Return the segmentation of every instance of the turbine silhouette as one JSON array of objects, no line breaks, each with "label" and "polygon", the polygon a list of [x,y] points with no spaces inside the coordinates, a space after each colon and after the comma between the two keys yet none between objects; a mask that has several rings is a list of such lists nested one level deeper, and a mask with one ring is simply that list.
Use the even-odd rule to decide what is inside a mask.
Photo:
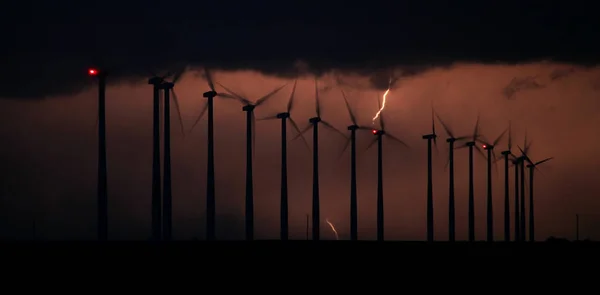
[{"label": "turbine silhouette", "polygon": [[[375,129],[371,131],[375,136],[375,138],[367,148],[368,149],[377,143],[378,158],[377,163],[378,178],[377,195],[377,241],[384,241],[384,211],[383,178],[383,168],[382,170],[383,152],[382,148],[383,146],[383,137],[385,136],[399,143],[408,148],[408,145],[396,137],[386,132],[385,127],[385,123],[384,119],[383,112],[380,112],[379,117],[380,130]],[[378,100],[379,109],[381,109],[381,102],[378,97],[377,102]]]},{"label": "turbine silhouette", "polygon": [[255,142],[255,117],[254,112],[255,108],[265,103],[268,99],[272,97],[288,84],[280,86],[259,99],[254,103],[253,103],[246,98],[232,91],[220,83],[216,82],[232,96],[243,104],[244,104],[242,110],[246,112],[246,161],[246,183],[245,210],[246,240],[254,240],[254,206],[253,183],[253,153]]},{"label": "turbine silhouette", "polygon": [[[511,123],[509,120],[508,135],[508,139],[507,150],[501,152],[502,157],[504,160],[504,184],[505,188],[504,190],[505,194],[504,203],[504,238],[505,242],[509,242],[511,240],[510,235],[510,195],[509,188],[510,190],[509,181],[509,161],[511,156],[513,161],[517,158],[511,152],[512,144],[512,130]],[[515,230],[519,229],[518,228],[518,188],[515,195],[515,213],[517,217],[515,219]],[[514,177],[519,177],[516,173]],[[519,236],[515,233],[515,237]],[[515,171],[518,173],[518,170]],[[518,185],[518,182],[515,184]],[[499,160],[500,158],[496,159]]]},{"label": "turbine silhouette", "polygon": [[519,149],[522,153],[524,155],[525,159],[528,163],[527,168],[529,168],[530,177],[529,186],[530,191],[529,194],[529,241],[531,242],[535,241],[535,225],[534,220],[535,222],[534,215],[534,194],[533,196],[534,188],[533,190],[534,182],[534,170],[539,170],[538,166],[553,159],[553,157],[550,157],[537,162],[533,162],[529,156],[519,146]]},{"label": "turbine silhouette", "polygon": [[165,81],[161,84],[161,88],[164,92],[164,125],[163,129],[164,137],[164,143],[163,159],[164,163],[163,180],[163,204],[162,213],[163,217],[162,222],[162,232],[163,240],[170,241],[172,238],[172,193],[171,160],[170,135],[171,131],[170,120],[170,97],[172,94],[180,124],[182,134],[184,135],[184,129],[179,104],[176,93],[174,90],[174,86],[184,72],[182,71],[176,74],[172,82]]},{"label": "turbine silhouette", "polygon": [[[496,159],[494,148],[499,142],[507,131],[508,130],[504,130],[492,143],[484,139],[479,141],[483,144],[483,148],[487,151],[487,242],[493,242],[494,238],[493,233],[494,233],[493,226],[493,209],[492,186],[492,172],[491,168],[492,164],[492,159]],[[496,161],[493,162],[493,163],[497,171]]]},{"label": "turbine silhouette", "polygon": [[[422,138],[427,140],[427,165],[428,169],[427,176],[427,240],[430,242],[434,241],[434,217],[433,194],[432,169],[432,140],[434,144],[437,152],[437,135],[435,131],[435,125],[434,110],[432,105],[431,121],[432,119],[432,134],[423,135]],[[453,237],[450,239],[453,240]]]},{"label": "turbine silhouette", "polygon": [[161,206],[162,200],[161,182],[160,145],[160,89],[165,77],[160,77],[153,74],[153,77],[148,80],[148,84],[153,85],[153,143],[152,188],[151,215],[152,217],[152,239],[157,241],[162,239],[162,210]]},{"label": "turbine silhouette", "polygon": [[330,129],[338,133],[345,138],[347,137],[340,131],[335,128],[329,123],[321,119],[321,112],[318,88],[317,80],[315,77],[315,89],[316,111],[316,117],[309,118],[309,125],[297,135],[294,139],[300,137],[311,128],[313,129],[313,183],[312,206],[312,228],[313,240],[319,241],[320,237],[320,206],[319,183],[319,166],[318,133],[318,127],[320,122],[325,127]]},{"label": "turbine silhouette", "polygon": [[[286,112],[279,113],[273,116],[266,117],[258,120],[266,120],[281,119],[281,188],[280,211],[280,239],[286,241],[289,237],[289,219],[287,173],[287,128],[286,123],[288,119],[293,127],[299,135],[301,132],[297,124],[291,116],[291,111],[294,105],[294,96],[297,83],[295,79],[288,103],[286,108]],[[302,135],[301,137],[308,150],[311,150],[305,138]]]},{"label": "turbine silhouette", "polygon": [[478,114],[472,137],[470,137],[470,141],[461,146],[457,147],[457,149],[464,148],[468,148],[469,152],[469,185],[468,208],[468,224],[469,228],[468,237],[469,241],[471,242],[475,241],[475,213],[474,192],[473,169],[473,152],[474,148],[485,160],[485,156],[482,150],[477,146],[476,142],[480,136],[479,131],[479,121],[480,119]]},{"label": "turbine silhouette", "polygon": [[369,127],[359,126],[353,111],[343,90],[341,92],[352,124],[346,128],[350,131],[350,138],[346,142],[341,154],[341,156],[350,145],[350,155],[351,167],[350,180],[350,216],[351,240],[354,241],[358,240],[358,207],[357,194],[356,171],[356,130],[371,130]]},{"label": "turbine silhouette", "polygon": [[455,241],[455,211],[454,176],[454,142],[462,140],[469,138],[467,136],[455,137],[454,134],[450,128],[441,118],[436,112],[435,114],[442,125],[448,137],[446,141],[448,142],[449,146],[449,151],[448,159],[445,166],[449,166],[449,224],[448,222],[449,230],[449,241]]},{"label": "turbine silhouette", "polygon": [[192,132],[194,128],[199,122],[206,111],[208,111],[208,128],[207,167],[207,187],[206,200],[207,204],[206,208],[207,212],[206,216],[207,220],[206,225],[206,234],[207,240],[216,240],[216,211],[214,165],[214,155],[213,110],[214,97],[219,97],[233,99],[233,97],[227,94],[216,92],[210,71],[206,68],[204,68],[205,77],[210,87],[210,91],[204,93],[203,97],[207,98],[207,103],[202,108],[200,113],[192,127],[190,133]]},{"label": "turbine silhouette", "polygon": [[106,146],[106,97],[105,99],[107,72],[94,69],[89,69],[88,72],[89,75],[98,79],[98,157],[97,202],[97,238],[101,241],[106,241],[108,238],[108,205],[107,182],[107,169]]}]

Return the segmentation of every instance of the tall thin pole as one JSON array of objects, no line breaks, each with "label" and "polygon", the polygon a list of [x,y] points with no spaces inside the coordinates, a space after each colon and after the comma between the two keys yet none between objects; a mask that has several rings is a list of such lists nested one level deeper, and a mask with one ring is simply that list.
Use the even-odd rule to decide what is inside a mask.
[{"label": "tall thin pole", "polygon": [[350,207],[351,225],[350,223],[351,231],[351,240],[354,241],[358,240],[357,234],[358,230],[358,214],[357,203],[356,164],[356,130],[352,128],[351,133],[351,178],[350,203]]},{"label": "tall thin pole", "polygon": [[529,216],[530,214],[529,223],[529,239],[531,242],[535,241],[535,229],[534,208],[534,172],[535,166],[531,166],[529,170],[530,170],[530,184],[529,188],[530,192],[529,205]]},{"label": "tall thin pole", "polygon": [[280,238],[282,240],[288,240],[289,233],[288,232],[288,199],[287,176],[287,137],[286,122],[287,118],[284,117],[280,120],[282,121],[281,126],[281,158],[281,189],[280,216],[281,220],[280,231],[281,229]]},{"label": "tall thin pole", "polygon": [[207,155],[208,159],[207,168],[207,224],[206,222],[207,230],[206,232],[207,236],[207,240],[211,241],[216,239],[216,211],[215,190],[214,167],[214,150],[213,119],[213,96],[209,95],[207,98],[208,102],[208,148]]},{"label": "tall thin pole", "polygon": [[520,236],[521,238],[520,231],[520,223],[521,215],[520,217],[519,192],[519,165],[518,160],[517,160],[513,162],[514,166],[514,173],[515,177],[514,181],[515,199],[515,216],[514,223],[515,221],[514,230],[515,234],[514,235],[514,240],[516,241],[520,241]]},{"label": "tall thin pole", "polygon": [[449,201],[449,241],[455,241],[455,199],[454,176],[454,137],[449,142]]},{"label": "tall thin pole", "polygon": [[319,180],[318,145],[318,122],[313,124],[313,189],[312,212],[312,228],[313,240],[318,241],[320,240],[320,209],[319,184]]},{"label": "tall thin pole", "polygon": [[172,237],[172,197],[171,174],[171,159],[170,136],[170,87],[166,84],[162,84],[165,85],[164,92],[164,124],[163,128],[164,138],[164,150],[163,159],[164,163],[163,180],[163,217],[162,228],[163,240],[170,241]]},{"label": "tall thin pole", "polygon": [[434,224],[433,213],[434,215],[432,188],[432,142],[431,144],[432,139],[428,137],[427,142],[428,147],[427,160],[428,169],[427,174],[427,217],[427,239],[430,243],[434,241]]},{"label": "tall thin pole", "polygon": [[520,160],[521,179],[520,177],[521,182],[520,193],[521,199],[520,197],[521,207],[521,217],[520,226],[521,224],[520,233],[520,239],[521,241],[525,241],[526,233],[526,222],[525,201],[525,159]]},{"label": "tall thin pole", "polygon": [[246,120],[247,134],[246,143],[247,149],[246,162],[246,185],[245,208],[245,222],[246,240],[254,240],[254,216],[253,211],[254,207],[253,202],[253,184],[252,147],[252,124],[253,106],[249,106],[243,110],[246,110]]},{"label": "tall thin pole", "polygon": [[161,240],[162,237],[161,232],[161,223],[162,219],[161,214],[162,210],[161,205],[162,196],[160,179],[161,180],[160,146],[160,92],[159,85],[155,83],[153,86],[153,150],[152,183],[152,239],[156,241]]},{"label": "tall thin pole", "polygon": [[492,161],[491,163],[492,153],[492,147],[488,147],[487,152],[488,156],[487,157],[487,242],[493,242],[493,214],[492,183],[491,179],[492,175],[491,170]]},{"label": "tall thin pole", "polygon": [[473,172],[473,145],[469,145],[469,193],[468,204],[469,210],[468,214],[469,228],[469,241],[472,242],[475,240],[475,219],[474,196]]},{"label": "tall thin pole", "polygon": [[107,170],[106,147],[106,110],[105,101],[106,79],[106,74],[101,72],[99,76],[98,101],[99,131],[98,132],[98,170],[97,193],[98,210],[97,215],[98,221],[98,240],[103,241],[107,241],[108,229],[108,210],[107,187]]},{"label": "tall thin pole", "polygon": [[382,162],[382,134],[380,133],[377,138],[378,150],[378,158],[377,165],[378,175],[377,198],[377,241],[384,241],[384,211],[383,188],[383,182],[382,177],[383,179]]},{"label": "tall thin pole", "polygon": [[510,242],[510,202],[509,197],[510,199],[509,192],[509,170],[508,153],[504,153],[505,175],[504,174],[505,181],[505,187],[504,210],[504,238],[505,242]]}]

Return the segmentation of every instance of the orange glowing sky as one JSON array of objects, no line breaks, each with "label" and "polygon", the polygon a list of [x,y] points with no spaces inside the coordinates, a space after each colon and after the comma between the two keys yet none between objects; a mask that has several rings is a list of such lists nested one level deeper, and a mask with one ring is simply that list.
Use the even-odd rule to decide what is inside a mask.
[{"label": "orange glowing sky", "polygon": [[[600,207],[598,174],[600,141],[596,127],[600,125],[600,71],[547,62],[512,66],[496,65],[458,64],[397,81],[389,94],[384,114],[388,132],[408,143],[410,150],[392,142],[384,143],[385,222],[387,239],[420,240],[425,238],[426,165],[426,142],[420,135],[430,133],[430,108],[432,101],[441,116],[460,135],[471,133],[477,114],[481,114],[481,132],[489,138],[496,138],[512,120],[514,143],[521,145],[526,131],[533,143],[530,156],[538,160],[552,156],[556,158],[540,167],[535,183],[537,239],[555,236],[574,238],[575,213],[581,214],[581,237],[600,238],[600,231],[593,228],[600,218],[596,213]],[[0,100],[4,115],[0,119],[2,173],[7,176],[0,207],[0,216],[16,228],[27,230],[35,217],[38,234],[50,238],[95,238],[96,117],[96,96],[94,88],[76,95],[35,101]],[[110,233],[113,238],[146,239],[150,234],[151,120],[152,107],[150,85],[140,83],[111,86],[107,91]],[[240,240],[243,236],[243,208],[245,160],[245,117],[237,101],[216,100],[215,107],[217,223],[218,237]],[[183,138],[173,112],[172,121],[174,235],[177,240],[203,236],[204,226],[206,151],[206,121]],[[255,169],[255,213],[257,238],[278,238],[279,184],[280,125],[275,121],[257,121]],[[341,239],[349,238],[349,154],[339,159],[345,141],[324,129],[320,136],[321,170],[321,225],[324,238],[336,239],[325,223],[325,216],[335,225]],[[344,132],[350,123],[339,89],[344,89],[361,124],[369,125],[378,108],[376,100],[383,92],[369,89],[367,78],[331,72],[320,80],[323,118]],[[289,145],[290,232],[293,238],[304,239],[306,217],[311,205],[311,173],[310,152],[298,140]],[[375,239],[376,149],[365,150],[372,135],[360,133],[358,147],[359,238]],[[253,101],[288,81],[247,71],[214,73],[214,79]],[[445,140],[438,140],[439,155],[434,156],[435,239],[447,240],[447,175],[444,171]],[[199,73],[187,72],[176,86],[187,134],[202,105],[202,93],[209,88]],[[467,236],[467,151],[460,150],[455,153],[457,239],[464,240]],[[302,127],[314,113],[314,87],[311,76],[299,80],[296,93],[297,103],[292,114]],[[485,232],[485,161],[476,157],[476,237],[483,240]],[[498,162],[500,175],[494,175],[495,239],[501,239],[503,234],[503,166]],[[546,87],[519,91],[510,101],[502,93],[513,77],[536,76],[536,81]],[[255,111],[258,118],[284,111],[291,85]],[[550,80],[553,71],[568,68],[576,69],[562,79]],[[445,138],[442,127],[437,124],[438,135]],[[504,139],[499,145],[503,148],[507,145]]]}]

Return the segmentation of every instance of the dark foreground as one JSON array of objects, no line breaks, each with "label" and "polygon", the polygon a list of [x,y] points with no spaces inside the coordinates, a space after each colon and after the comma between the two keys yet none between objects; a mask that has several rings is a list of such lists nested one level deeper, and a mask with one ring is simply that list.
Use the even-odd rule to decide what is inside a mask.
[{"label": "dark foreground", "polygon": [[542,242],[492,242],[477,242],[473,243],[463,242],[436,242],[432,243],[399,241],[389,242],[363,241],[354,242],[348,241],[286,241],[256,241],[252,242],[238,241],[219,241],[215,242],[197,241],[153,242],[132,242],[120,241],[108,242],[80,241],[76,242],[58,241],[37,241],[33,242],[15,241],[2,241],[0,245],[2,255],[43,256],[63,257],[76,256],[106,257],[113,256],[140,257],[160,255],[161,256],[179,256],[191,258],[238,257],[254,256],[259,255],[264,258],[289,256],[308,257],[315,255],[341,258],[350,255],[361,255],[397,257],[403,256],[407,257],[441,255],[445,256],[464,255],[563,255],[585,255],[597,253],[600,248],[600,242],[574,242],[564,241]]}]

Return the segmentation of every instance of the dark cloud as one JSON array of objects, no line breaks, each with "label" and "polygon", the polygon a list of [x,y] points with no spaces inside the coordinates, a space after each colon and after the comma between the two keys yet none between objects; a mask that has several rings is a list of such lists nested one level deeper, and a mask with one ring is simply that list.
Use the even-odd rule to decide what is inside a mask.
[{"label": "dark cloud", "polygon": [[[564,7],[558,4],[548,4],[541,7],[518,2],[497,4],[472,2],[460,4],[437,3],[407,4],[403,2],[379,4],[375,2],[338,5],[323,2],[317,8],[310,6],[274,5],[268,1],[187,2],[129,1],[102,1],[93,5],[64,0],[60,1],[20,4],[16,3],[2,15],[4,24],[3,44],[10,44],[0,49],[3,70],[0,74],[1,98],[36,98],[77,92],[90,82],[84,74],[87,67],[94,65],[111,70],[114,81],[127,77],[146,77],[150,71],[164,71],[186,65],[205,65],[221,69],[253,69],[269,75],[294,76],[303,73],[321,74],[335,68],[341,71],[380,75],[394,68],[400,68],[400,76],[416,75],[431,67],[451,65],[454,61],[473,61],[491,63],[514,63],[545,59],[583,64],[594,64],[599,47],[594,34],[594,27],[599,27],[598,19],[588,14],[595,10],[580,6]],[[383,88],[386,79],[373,78],[374,87]],[[303,61],[306,65],[301,71],[297,61]]]}]

